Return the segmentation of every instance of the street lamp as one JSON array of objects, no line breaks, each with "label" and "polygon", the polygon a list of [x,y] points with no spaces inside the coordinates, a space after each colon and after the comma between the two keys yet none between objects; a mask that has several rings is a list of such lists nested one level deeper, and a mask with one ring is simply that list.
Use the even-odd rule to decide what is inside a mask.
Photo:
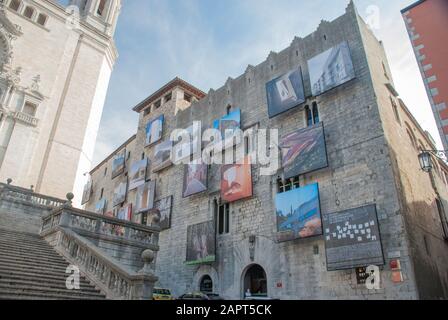
[{"label": "street lamp", "polygon": [[432,164],[431,155],[429,151],[422,151],[421,155],[420,153],[419,155],[419,159],[420,165],[422,170],[429,173],[432,169]]}]

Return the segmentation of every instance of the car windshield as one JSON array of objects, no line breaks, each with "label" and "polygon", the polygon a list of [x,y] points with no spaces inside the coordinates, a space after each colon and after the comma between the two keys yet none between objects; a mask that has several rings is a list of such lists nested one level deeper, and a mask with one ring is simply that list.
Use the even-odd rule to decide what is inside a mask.
[{"label": "car windshield", "polygon": [[170,295],[170,291],[167,289],[154,289],[154,294],[166,295]]}]

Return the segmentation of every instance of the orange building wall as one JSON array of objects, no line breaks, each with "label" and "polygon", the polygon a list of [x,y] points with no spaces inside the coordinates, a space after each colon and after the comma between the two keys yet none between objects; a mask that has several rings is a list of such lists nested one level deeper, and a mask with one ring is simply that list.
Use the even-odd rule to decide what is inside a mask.
[{"label": "orange building wall", "polygon": [[426,0],[419,1],[407,8],[402,10],[402,12],[422,74],[428,94],[445,149],[448,149],[448,0]]}]

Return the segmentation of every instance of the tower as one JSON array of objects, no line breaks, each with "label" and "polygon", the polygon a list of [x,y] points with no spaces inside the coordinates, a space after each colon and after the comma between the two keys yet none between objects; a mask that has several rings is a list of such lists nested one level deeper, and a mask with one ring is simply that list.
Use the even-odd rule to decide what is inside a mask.
[{"label": "tower", "polygon": [[0,182],[12,177],[13,184],[28,188],[33,185],[36,192],[63,198],[67,192],[75,192],[75,204],[79,204],[85,179],[83,174],[90,170],[93,152],[110,77],[117,55],[113,38],[121,6],[121,0],[71,0],[66,8],[53,0],[4,0],[0,4]]}]

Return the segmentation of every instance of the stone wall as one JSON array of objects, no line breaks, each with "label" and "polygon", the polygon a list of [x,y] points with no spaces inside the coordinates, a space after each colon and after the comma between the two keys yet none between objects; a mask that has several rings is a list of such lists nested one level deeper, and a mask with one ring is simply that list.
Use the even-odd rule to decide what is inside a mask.
[{"label": "stone wall", "polygon": [[[135,156],[144,151],[149,158],[153,157],[154,147],[144,148],[145,126],[148,120],[162,114],[166,115],[163,140],[169,139],[172,129],[188,127],[194,120],[201,120],[203,127],[211,127],[214,120],[224,116],[228,106],[242,111],[242,129],[254,126],[279,129],[280,137],[306,125],[304,106],[315,101],[319,105],[320,118],[324,125],[329,167],[300,177],[301,186],[319,182],[321,212],[329,213],[376,203],[386,264],[381,267],[381,289],[370,291],[358,284],[354,270],[328,272],[326,266],[325,245],[323,236],[280,243],[276,242],[275,198],[278,178],[282,176],[282,169],[274,176],[260,176],[258,165],[252,168],[254,197],[230,204],[230,233],[217,237],[216,262],[200,266],[185,265],[188,226],[214,219],[213,201],[219,200],[220,169],[217,165],[210,166],[208,191],[188,198],[182,198],[184,166],[172,166],[150,177],[156,181],[156,200],[169,196],[174,196],[171,228],[160,233],[158,253],[156,263],[159,286],[169,288],[177,296],[189,290],[198,290],[200,281],[205,274],[213,279],[213,290],[226,298],[240,299],[243,295],[243,279],[248,268],[254,264],[262,265],[267,275],[268,296],[282,299],[418,299],[418,275],[424,275],[424,271],[414,266],[413,250],[413,244],[406,221],[408,211],[403,209],[403,196],[412,190],[401,190],[399,182],[405,175],[397,169],[396,158],[406,159],[413,167],[404,167],[415,183],[430,193],[423,198],[434,197],[429,179],[419,171],[416,152],[410,154],[407,146],[396,139],[401,133],[394,132],[388,90],[385,85],[383,66],[389,72],[383,47],[367,28],[351,3],[347,8],[345,14],[331,22],[322,21],[315,32],[304,38],[295,38],[289,47],[278,53],[271,52],[266,61],[256,66],[248,66],[244,74],[235,79],[229,78],[223,87],[210,91],[206,97],[176,114],[173,106],[167,104],[146,116],[141,112],[135,144]],[[311,97],[310,83],[307,60],[343,41],[348,41],[357,78],[317,97]],[[304,104],[272,119],[268,117],[265,85],[269,81],[299,66],[302,70],[307,100]],[[404,281],[400,283],[392,282],[389,262],[394,259],[400,259]],[[255,246],[252,258],[249,238],[255,236]],[[439,238],[435,254],[440,254],[443,245]],[[432,225],[437,232],[437,220]],[[435,264],[441,268],[442,259]],[[418,124],[412,124],[417,131]],[[101,180],[105,184],[112,182]]]}]

